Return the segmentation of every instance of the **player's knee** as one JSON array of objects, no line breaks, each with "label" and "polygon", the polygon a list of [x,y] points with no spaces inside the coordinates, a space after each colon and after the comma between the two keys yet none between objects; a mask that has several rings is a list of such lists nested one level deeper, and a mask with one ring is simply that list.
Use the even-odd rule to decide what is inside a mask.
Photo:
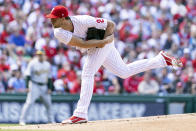
[{"label": "player's knee", "polygon": [[125,79],[129,77],[130,76],[126,74],[122,74],[118,76],[121,77],[119,78]]},{"label": "player's knee", "polygon": [[127,68],[123,68],[123,70],[120,70],[119,77],[123,79],[125,79],[129,77],[131,75],[127,72],[129,72]]}]

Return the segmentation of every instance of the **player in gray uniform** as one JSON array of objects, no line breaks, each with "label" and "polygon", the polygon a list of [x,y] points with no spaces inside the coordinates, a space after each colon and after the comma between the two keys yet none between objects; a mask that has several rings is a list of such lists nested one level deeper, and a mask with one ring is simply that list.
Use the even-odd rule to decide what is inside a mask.
[{"label": "player in gray uniform", "polygon": [[36,100],[39,98],[42,100],[47,110],[47,115],[49,124],[54,122],[52,113],[51,100],[51,92],[52,84],[50,67],[50,63],[45,60],[44,52],[42,51],[37,51],[36,53],[37,57],[36,57],[29,63],[25,73],[26,79],[26,84],[27,90],[28,92],[26,101],[22,109],[21,116],[19,122],[20,125],[25,125],[26,123],[26,117],[28,114],[28,112]]}]

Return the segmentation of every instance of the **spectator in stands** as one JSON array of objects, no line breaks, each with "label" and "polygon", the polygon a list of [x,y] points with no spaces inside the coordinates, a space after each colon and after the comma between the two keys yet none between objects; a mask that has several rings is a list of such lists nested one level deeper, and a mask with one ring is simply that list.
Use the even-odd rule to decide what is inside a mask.
[{"label": "spectator in stands", "polygon": [[118,78],[114,76],[115,75],[110,72],[106,70],[103,69],[105,68],[100,68],[99,70],[95,75],[95,81],[102,81],[102,83],[101,83],[104,87],[104,94],[119,94],[120,92],[121,87],[119,82]]},{"label": "spectator in stands", "polygon": [[17,46],[24,46],[26,41],[25,42],[25,38],[24,35],[20,34],[20,30],[17,28],[14,30],[12,31],[14,31],[13,34],[10,35],[8,39],[8,42],[16,45]]},{"label": "spectator in stands", "polygon": [[72,68],[77,70],[78,69],[80,68],[80,63],[81,55],[79,51],[77,51],[73,48],[71,48],[71,49],[67,51],[67,57],[69,61],[69,62],[73,67]]},{"label": "spectator in stands", "polygon": [[125,78],[123,85],[125,89],[125,92],[129,93],[133,93],[137,94],[138,92],[138,86],[142,79],[141,78],[139,75],[135,75],[130,77],[126,79]]},{"label": "spectator in stands", "polygon": [[192,84],[193,83],[191,87],[191,92],[194,96],[196,93],[196,74],[195,72],[192,80]]},{"label": "spectator in stands", "polygon": [[0,93],[4,93],[6,90],[6,82],[3,76],[4,73],[0,71]]},{"label": "spectator in stands", "polygon": [[171,88],[169,88],[166,90],[168,94],[169,93],[175,93],[176,92],[176,88],[177,88],[179,82],[181,82],[181,71],[175,71],[174,74],[174,78],[173,79]]},{"label": "spectator in stands", "polygon": [[2,28],[4,28],[2,32],[1,31],[0,40],[0,44],[7,44],[8,42],[8,38],[11,32],[9,31],[8,26],[3,26],[2,24]]},{"label": "spectator in stands", "polygon": [[138,93],[141,94],[157,94],[159,90],[159,87],[158,82],[152,79],[152,75],[151,72],[145,72],[144,76],[144,80],[139,83],[138,88]]},{"label": "spectator in stands", "polygon": [[54,82],[54,89],[56,93],[60,93],[61,94],[62,93],[69,92],[69,90],[66,86],[64,82],[65,78],[66,80],[66,76],[67,75],[63,74],[62,75],[58,80],[57,78]]},{"label": "spectator in stands", "polygon": [[192,49],[195,49],[196,47],[196,25],[194,24],[192,24],[191,27],[191,35],[189,40],[189,44]]},{"label": "spectator in stands", "polygon": [[1,12],[1,16],[6,19],[3,20],[6,20],[7,24],[8,23],[14,20],[13,14],[12,13],[10,9],[11,9],[10,3],[6,2],[4,3],[5,5],[2,10]]},{"label": "spectator in stands", "polygon": [[11,68],[10,67],[6,62],[6,57],[4,56],[0,56],[0,71],[5,72],[3,71],[7,71]]},{"label": "spectator in stands", "polygon": [[185,47],[184,52],[183,50],[184,55],[181,59],[182,62],[184,67],[188,64],[192,64],[189,62],[192,62],[190,54],[190,49],[186,48]]},{"label": "spectator in stands", "polygon": [[99,80],[95,80],[94,86],[93,93],[103,95],[105,93],[105,89],[102,82]]},{"label": "spectator in stands", "polygon": [[190,94],[192,93],[192,88],[194,88],[194,83],[195,85],[194,80],[194,78],[193,73],[191,73],[188,75],[188,79],[184,86],[183,93]]},{"label": "spectator in stands", "polygon": [[168,70],[169,69],[165,68],[161,70],[163,71],[162,72],[159,77],[160,85],[160,91],[166,93],[172,93],[170,92],[171,90],[171,86],[172,86],[171,84],[171,80],[168,75]]},{"label": "spectator in stands", "polygon": [[59,69],[57,73],[57,77],[60,78],[61,76],[66,75],[67,76],[69,71],[71,70],[71,65],[68,63],[64,63],[62,68]]},{"label": "spectator in stands", "polygon": [[10,78],[8,82],[8,87],[9,91],[14,92],[25,93],[26,92],[25,81],[23,77],[22,79],[22,74],[21,73],[18,69],[16,70],[15,71],[15,72],[13,76],[13,77]]},{"label": "spectator in stands", "polygon": [[58,66],[59,68],[59,66],[65,64],[63,63],[68,63],[68,59],[65,55],[64,52],[65,52],[63,48],[57,50],[57,54],[53,57],[54,64]]},{"label": "spectator in stands", "polygon": [[46,53],[47,58],[50,60],[57,54],[57,49],[56,51],[57,46],[56,42],[54,40],[50,40],[50,36],[48,32],[44,34],[43,33],[43,37],[44,37],[46,41],[44,42],[46,42],[45,45],[42,46],[42,47]]},{"label": "spectator in stands", "polygon": [[[111,79],[112,83],[109,87],[108,90],[109,94],[119,94],[120,92],[120,87],[121,87],[117,78],[115,77],[113,77],[112,81]],[[109,79],[109,81],[110,81],[110,80]]]},{"label": "spectator in stands", "polygon": [[192,65],[187,65],[182,74],[181,77],[183,85],[183,93],[191,93],[191,88],[194,83],[193,82],[194,78],[193,80],[194,76],[194,68],[193,70]]},{"label": "spectator in stands", "polygon": [[196,71],[196,52],[195,50],[192,54],[193,59],[192,62],[192,67],[195,73]]},{"label": "spectator in stands", "polygon": [[179,82],[177,83],[176,92],[174,93],[179,94],[183,94],[183,86],[184,86],[182,82]]},{"label": "spectator in stands", "polygon": [[80,83],[76,74],[75,71],[71,70],[68,72],[67,71],[67,76],[64,80],[64,84],[65,84],[69,91],[69,93],[74,94],[79,93],[80,85]]},{"label": "spectator in stands", "polygon": [[82,73],[78,72],[77,77],[72,83],[73,83],[72,88],[69,88],[71,94],[78,94],[79,93],[81,88],[80,89],[81,85],[81,82],[80,77],[81,79],[81,74]]},{"label": "spectator in stands", "polygon": [[172,37],[172,33],[170,29],[167,34],[167,39],[165,41],[163,49],[165,50],[169,50],[172,46],[173,42]]}]

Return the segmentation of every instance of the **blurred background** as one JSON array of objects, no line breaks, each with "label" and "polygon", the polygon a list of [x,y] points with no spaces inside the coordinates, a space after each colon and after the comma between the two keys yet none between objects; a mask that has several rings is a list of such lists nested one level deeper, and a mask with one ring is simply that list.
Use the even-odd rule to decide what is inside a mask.
[{"label": "blurred background", "polygon": [[[9,96],[19,100],[24,101],[26,90],[24,77],[24,73],[28,63],[34,56],[35,50],[44,49],[48,60],[52,65],[52,77],[54,82],[53,89],[53,96],[60,96],[66,100],[74,96],[78,99],[78,95],[71,95],[80,93],[81,73],[82,68],[85,59],[80,52],[59,42],[54,38],[52,26],[49,20],[44,17],[55,6],[60,4],[66,6],[69,10],[69,15],[91,15],[95,17],[101,17],[112,20],[116,23],[115,40],[115,44],[123,59],[127,63],[142,59],[151,58],[158,54],[160,50],[165,50],[170,54],[181,59],[184,66],[182,69],[174,70],[171,68],[158,69],[135,75],[124,80],[119,78],[106,70],[102,68],[96,73],[94,89],[95,98],[100,98],[111,101],[107,96],[116,96],[115,100],[119,102],[121,97],[123,102],[127,102],[123,96],[127,96],[131,99],[138,98],[136,101],[132,100],[132,103],[141,102],[145,99],[148,100],[153,96],[157,97],[155,101],[164,105],[147,105],[152,103],[143,103],[145,107],[140,109],[151,111],[154,107],[163,111],[156,114],[169,114],[168,110],[175,113],[193,112],[194,105],[184,103],[175,105],[171,105],[172,109],[168,109],[168,105],[164,103],[171,95],[176,98],[181,94],[187,94],[179,99],[185,100],[196,95],[196,4],[196,0],[55,0],[0,0],[0,96]],[[18,116],[14,121],[10,120],[11,115],[5,116],[3,111],[6,104],[0,103],[1,107],[0,121],[7,122],[7,121],[17,122]],[[132,115],[118,116],[90,118],[90,120],[140,116],[145,116],[145,113],[138,115],[136,114]],[[142,105],[130,104],[131,109],[138,109]],[[95,103],[94,111],[99,110],[100,106]],[[110,108],[116,107],[115,103],[108,103]],[[62,110],[69,113],[68,108],[62,107]],[[39,122],[44,120],[35,121],[32,117],[32,122]],[[74,104],[70,108],[70,112],[73,110]],[[130,111],[128,107],[124,114]],[[70,102],[71,103],[76,100],[75,97]],[[183,110],[177,111],[177,107]],[[59,121],[64,118],[57,118]],[[191,106],[189,111],[187,106]],[[18,107],[19,113],[21,106]]]}]

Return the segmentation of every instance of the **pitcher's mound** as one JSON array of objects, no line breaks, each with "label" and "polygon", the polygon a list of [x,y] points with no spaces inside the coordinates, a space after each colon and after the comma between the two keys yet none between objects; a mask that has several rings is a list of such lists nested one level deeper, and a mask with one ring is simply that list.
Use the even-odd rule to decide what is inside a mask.
[{"label": "pitcher's mound", "polygon": [[59,124],[45,124],[33,125],[19,126],[1,127],[1,129],[7,129],[14,130],[12,129],[27,130],[47,130],[47,131],[51,130],[76,131],[195,131],[196,129],[196,114],[181,114],[179,115],[175,115],[155,116],[151,117],[131,118],[125,119],[107,120],[95,121],[91,121],[87,123],[79,124],[72,124],[64,125],[57,123]]}]

